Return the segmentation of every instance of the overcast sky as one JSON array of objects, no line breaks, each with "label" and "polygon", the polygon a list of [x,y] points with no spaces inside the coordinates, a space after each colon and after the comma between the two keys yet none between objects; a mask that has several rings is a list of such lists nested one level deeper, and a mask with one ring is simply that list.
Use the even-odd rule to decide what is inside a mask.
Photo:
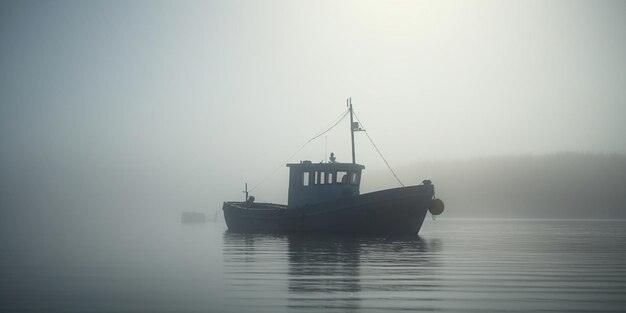
[{"label": "overcast sky", "polygon": [[[98,1],[3,1],[0,5],[0,160],[4,169],[26,164],[54,167],[145,169],[173,173],[185,172],[230,183],[259,180],[345,111],[345,98],[352,97],[355,109],[367,130],[392,165],[401,166],[420,160],[451,159],[493,155],[542,154],[564,151],[626,153],[626,2],[620,1]],[[336,153],[340,161],[350,161],[348,124],[346,120],[335,129],[309,145],[293,159],[323,160],[325,151]],[[372,169],[385,167],[363,134],[357,134],[357,161]]]}]

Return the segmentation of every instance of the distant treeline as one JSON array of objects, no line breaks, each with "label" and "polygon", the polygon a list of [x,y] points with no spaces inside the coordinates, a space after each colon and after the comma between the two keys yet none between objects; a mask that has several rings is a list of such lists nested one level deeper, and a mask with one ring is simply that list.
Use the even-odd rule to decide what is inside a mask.
[{"label": "distant treeline", "polygon": [[[558,153],[549,155],[503,156],[456,160],[421,162],[394,168],[406,185],[416,184],[425,179],[430,179],[436,185],[436,195],[446,202],[445,217],[594,218],[626,218],[626,156],[611,154]],[[239,184],[226,179],[237,180],[242,174],[230,176],[199,169],[193,166],[168,168],[156,167],[142,167],[124,163],[113,166],[97,163],[79,163],[53,159],[2,167],[4,179],[0,180],[0,220],[9,220],[12,213],[72,210],[108,212],[147,211],[166,211],[171,212],[208,210],[212,212],[220,209],[222,201],[241,198]],[[366,163],[361,191],[368,192],[398,186],[390,172]],[[285,177],[276,179],[254,195],[259,201],[286,202],[287,182]]]},{"label": "distant treeline", "polygon": [[[436,186],[437,196],[444,200],[447,208],[444,214],[449,217],[507,217],[540,218],[626,218],[626,156],[613,154],[569,153],[558,153],[549,155],[507,156],[477,158],[457,161],[438,161],[417,163],[412,166],[397,169],[403,177],[417,177],[431,179]],[[367,173],[367,180],[374,180],[385,172]]]}]

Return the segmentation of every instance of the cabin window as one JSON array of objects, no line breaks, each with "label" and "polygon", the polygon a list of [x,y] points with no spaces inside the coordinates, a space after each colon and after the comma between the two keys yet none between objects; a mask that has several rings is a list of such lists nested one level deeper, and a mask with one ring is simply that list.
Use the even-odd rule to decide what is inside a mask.
[{"label": "cabin window", "polygon": [[309,172],[303,172],[302,175],[302,185],[305,186],[309,186]]},{"label": "cabin window", "polygon": [[327,177],[326,175],[326,181],[328,184],[332,184],[333,182],[333,173],[331,172],[326,173]]},{"label": "cabin window", "polygon": [[325,179],[326,177],[325,172],[319,172],[319,184],[324,184],[326,183]]},{"label": "cabin window", "polygon": [[356,172],[350,172],[350,184],[358,184],[358,173]]},{"label": "cabin window", "polygon": [[325,177],[325,173],[322,171],[315,171],[315,184],[323,184],[325,183],[324,179]]},{"label": "cabin window", "polygon": [[337,183],[340,184],[347,184],[348,182],[348,172],[346,171],[337,171]]}]

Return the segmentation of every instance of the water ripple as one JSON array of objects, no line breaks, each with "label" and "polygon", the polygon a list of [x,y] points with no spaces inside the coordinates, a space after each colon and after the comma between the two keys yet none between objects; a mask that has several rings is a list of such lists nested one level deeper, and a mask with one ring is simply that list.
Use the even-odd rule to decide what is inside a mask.
[{"label": "water ripple", "polygon": [[223,252],[225,285],[229,306],[235,310],[307,312],[378,312],[383,311],[512,312],[580,312],[584,311],[613,312],[626,310],[626,223],[606,222],[552,221],[514,221],[443,220],[426,224],[421,237],[415,236],[390,238],[378,237],[293,235],[277,236],[223,233]]}]

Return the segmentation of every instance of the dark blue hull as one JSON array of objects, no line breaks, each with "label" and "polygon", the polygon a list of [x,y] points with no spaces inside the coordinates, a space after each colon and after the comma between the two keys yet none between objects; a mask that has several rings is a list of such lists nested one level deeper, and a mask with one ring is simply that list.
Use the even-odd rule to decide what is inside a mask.
[{"label": "dark blue hull", "polygon": [[240,232],[286,233],[301,232],[378,234],[417,234],[430,207],[435,188],[431,185],[419,185],[385,190],[356,196],[347,197],[341,200],[303,207],[291,208],[282,205],[258,203],[248,204],[244,202],[224,202],[223,208],[225,219],[230,232]]}]

